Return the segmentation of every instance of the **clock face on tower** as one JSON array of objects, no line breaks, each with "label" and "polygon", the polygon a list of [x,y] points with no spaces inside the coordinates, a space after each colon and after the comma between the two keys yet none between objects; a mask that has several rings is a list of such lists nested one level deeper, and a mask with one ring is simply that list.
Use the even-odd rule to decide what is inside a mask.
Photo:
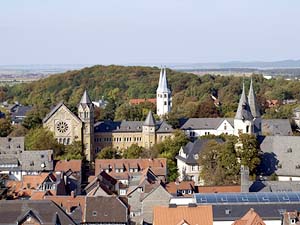
[{"label": "clock face on tower", "polygon": [[68,131],[69,127],[67,123],[63,121],[59,121],[56,125],[56,129],[61,133],[64,133]]}]

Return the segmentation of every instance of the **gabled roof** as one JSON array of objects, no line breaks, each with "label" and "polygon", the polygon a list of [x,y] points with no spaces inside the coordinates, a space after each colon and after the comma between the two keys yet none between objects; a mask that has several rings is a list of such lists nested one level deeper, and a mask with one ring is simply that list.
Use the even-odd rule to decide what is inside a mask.
[{"label": "gabled roof", "polygon": [[213,223],[213,219],[212,206],[196,206],[194,207],[180,206],[173,208],[164,206],[160,206],[154,207],[153,216],[153,224],[158,225],[175,225],[179,224],[181,225],[183,221],[188,224],[194,225],[198,224],[199,225],[212,225]]},{"label": "gabled roof", "polygon": [[156,123],[151,110],[150,110],[145,121],[143,125],[146,126],[155,126],[156,124]]},{"label": "gabled roof", "polygon": [[189,118],[189,119],[185,121],[182,125],[180,129],[183,130],[197,130],[216,129],[226,120],[233,128],[233,118]]},{"label": "gabled roof", "polygon": [[62,101],[54,107],[46,116],[43,120],[43,123],[45,123],[58,111],[61,107],[65,107],[65,108],[70,114],[76,118],[76,120],[81,121],[67,106],[62,102],[64,101]]},{"label": "gabled roof", "polygon": [[64,212],[61,208],[51,201],[43,200],[44,201],[22,200],[18,200],[10,201],[2,200],[0,203],[0,224],[6,225],[9,224],[19,224],[19,222],[23,220],[26,216],[31,211],[34,216],[40,220],[42,224],[56,224],[58,218],[61,224],[66,224],[75,225],[74,221]]},{"label": "gabled roof", "polygon": [[261,217],[255,212],[253,208],[251,208],[243,217],[238,220],[237,220],[231,225],[265,225],[265,224]]},{"label": "gabled roof", "polygon": [[235,117],[235,119],[246,120],[253,120],[253,116],[251,112],[251,111],[246,94],[245,93],[245,87],[243,82],[243,84],[242,95],[241,95],[237,111]]}]

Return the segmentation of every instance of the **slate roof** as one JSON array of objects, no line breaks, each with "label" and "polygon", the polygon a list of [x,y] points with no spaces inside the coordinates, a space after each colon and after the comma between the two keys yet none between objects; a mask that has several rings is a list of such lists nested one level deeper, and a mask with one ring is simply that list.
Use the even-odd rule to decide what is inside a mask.
[{"label": "slate roof", "polygon": [[120,224],[126,223],[127,225],[128,219],[128,211],[127,207],[118,197],[114,196],[106,197],[100,196],[98,197],[86,197],[85,218],[85,222],[91,223],[95,222],[102,223],[122,223]]},{"label": "slate roof", "polygon": [[[300,152],[299,148],[300,144],[300,136],[266,136],[262,142],[260,146],[261,149],[264,153],[264,157],[270,157],[270,159],[263,160],[264,164],[262,169],[266,170],[269,167],[274,167],[277,175],[286,176],[293,176],[300,177]],[[274,171],[269,171],[272,172]]]},{"label": "slate roof", "polygon": [[247,95],[246,97],[245,91],[244,82],[243,84],[242,95],[241,95],[237,111],[235,117],[235,119],[246,120],[253,120],[253,115],[252,115],[248,100]]},{"label": "slate roof", "polygon": [[262,122],[262,133],[263,135],[274,136],[288,136],[293,135],[290,122],[288,119],[263,119]]},{"label": "slate roof", "polygon": [[[95,133],[110,132],[118,133],[131,132],[142,132],[142,128],[144,124],[144,121],[115,121],[105,120],[107,121],[102,121],[98,122],[94,125],[94,129]],[[163,121],[160,121],[156,122],[156,132],[161,133],[170,133],[174,130],[173,129],[167,122]]]},{"label": "slate roof", "polygon": [[251,77],[250,90],[249,88],[248,100],[251,111],[252,114],[254,118],[259,118],[261,116],[260,112],[256,98],[255,91],[254,93],[253,86],[253,82]]},{"label": "slate roof", "polygon": [[151,110],[150,110],[145,121],[143,125],[148,126],[155,126],[156,123]]},{"label": "slate roof", "polygon": [[259,212],[260,217],[264,220],[281,220],[282,216],[282,213],[286,211],[293,211],[298,210],[300,206],[300,202],[298,203],[275,203],[277,204],[272,203],[252,204],[253,203],[239,204],[224,204],[212,205],[213,211],[213,220],[216,221],[233,221],[237,220],[247,213],[252,207],[256,212]]},{"label": "slate roof", "polygon": [[186,155],[186,158],[182,157],[184,156],[177,155],[176,158],[184,162],[189,165],[198,165],[198,162],[196,158],[195,160],[195,155],[200,154],[204,149],[204,148],[208,142],[213,141],[215,141],[219,143],[223,143],[224,142],[223,140],[219,138],[212,139],[200,138],[202,139],[198,139],[194,142],[190,142],[185,145],[187,146],[182,147],[183,151]]},{"label": "slate roof", "polygon": [[21,161],[22,170],[29,171],[52,171],[53,169],[53,161],[52,157],[53,153],[53,150],[38,150],[40,151],[34,150],[36,151],[23,151],[21,155],[20,161]]},{"label": "slate roof", "polygon": [[11,154],[16,154],[17,152],[24,151],[24,137],[0,137],[0,154],[8,154],[13,153]]},{"label": "slate roof", "polygon": [[255,181],[253,182],[252,182],[249,188],[249,192],[300,192],[300,183],[297,181]]},{"label": "slate roof", "polygon": [[74,221],[64,212],[61,208],[51,201],[43,200],[44,201],[21,200],[8,201],[2,200],[0,203],[0,224],[7,225],[18,224],[25,219],[28,214],[38,219],[41,224],[57,224],[58,221],[61,224],[75,225]]},{"label": "slate roof", "polygon": [[226,120],[230,123],[233,128],[234,124],[233,121],[234,119],[232,118],[189,118],[188,120],[184,122],[182,126],[179,128],[182,130],[192,130],[211,129],[215,130],[216,129],[221,125],[224,120]]},{"label": "slate roof", "polygon": [[157,92],[164,92],[171,93],[170,88],[169,90],[167,79],[166,68],[162,69],[161,68],[159,82],[157,90]]},{"label": "slate roof", "polygon": [[91,104],[92,102],[87,92],[87,90],[85,90],[83,95],[80,101],[80,104]]},{"label": "slate roof", "polygon": [[15,105],[10,111],[11,115],[12,122],[13,121],[17,123],[20,122],[22,122],[22,121],[25,117],[27,112],[31,110],[32,108],[32,106]]}]

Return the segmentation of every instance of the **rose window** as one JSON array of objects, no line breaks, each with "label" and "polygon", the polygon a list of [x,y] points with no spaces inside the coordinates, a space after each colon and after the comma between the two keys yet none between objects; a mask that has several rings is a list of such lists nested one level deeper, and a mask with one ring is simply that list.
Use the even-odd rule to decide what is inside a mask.
[{"label": "rose window", "polygon": [[68,124],[65,122],[61,121],[59,122],[58,122],[56,126],[58,131],[62,133],[65,133],[68,129]]}]

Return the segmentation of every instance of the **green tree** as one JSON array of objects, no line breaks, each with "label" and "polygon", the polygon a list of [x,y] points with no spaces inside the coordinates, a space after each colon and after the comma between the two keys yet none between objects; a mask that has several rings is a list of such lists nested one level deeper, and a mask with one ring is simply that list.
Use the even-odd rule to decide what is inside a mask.
[{"label": "green tree", "polygon": [[8,136],[8,134],[12,131],[12,127],[10,122],[9,120],[5,118],[1,118],[0,121],[0,137],[4,137]]},{"label": "green tree", "polygon": [[15,125],[14,124],[12,131],[9,135],[11,137],[23,137],[28,133],[28,129],[27,129],[23,126],[19,124]]},{"label": "green tree", "polygon": [[144,150],[144,148],[139,146],[136,144],[132,144],[131,146],[123,151],[123,158],[130,159],[135,159],[143,156],[142,155],[142,154]]},{"label": "green tree", "polygon": [[60,144],[56,141],[52,132],[44,128],[40,127],[40,128],[31,129],[27,135],[25,137],[25,148],[28,150],[53,150],[54,152],[54,156],[55,158],[64,154],[64,150],[65,146],[61,144]]},{"label": "green tree", "polygon": [[66,145],[65,148],[64,154],[58,157],[60,159],[69,160],[74,159],[78,159],[83,160],[85,157],[82,150],[82,145],[80,141],[76,141],[69,145]]},{"label": "green tree", "polygon": [[22,124],[25,128],[30,129],[39,127],[42,125],[42,121],[48,111],[48,109],[44,107],[36,107],[38,106],[34,107],[28,112],[27,113],[25,118]]},{"label": "green tree", "polygon": [[239,138],[239,142],[237,143],[236,148],[237,155],[240,159],[241,166],[242,165],[248,166],[251,175],[255,175],[255,174],[257,167],[260,163],[260,152],[257,140],[255,136],[254,135],[244,134],[240,134]]},{"label": "green tree", "polygon": [[168,137],[167,139],[160,143],[153,146],[152,150],[159,153],[158,157],[165,158],[167,158],[168,175],[169,181],[174,181],[178,176],[177,167],[175,161],[175,156],[178,154],[181,147],[186,145],[189,141],[185,134],[181,131],[177,129],[174,133],[174,137]]},{"label": "green tree", "polygon": [[121,158],[120,155],[116,149],[111,147],[107,147],[103,148],[97,155],[96,158],[99,159],[117,159]]}]

